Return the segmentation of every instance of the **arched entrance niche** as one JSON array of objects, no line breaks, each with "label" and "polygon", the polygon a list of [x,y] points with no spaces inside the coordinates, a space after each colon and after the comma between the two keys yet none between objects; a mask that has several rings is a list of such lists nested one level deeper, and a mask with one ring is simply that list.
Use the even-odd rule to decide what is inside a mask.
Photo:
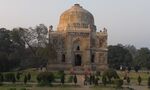
[{"label": "arched entrance niche", "polygon": [[81,45],[80,38],[78,38],[74,40],[73,44],[74,58],[74,65],[77,66],[81,66],[82,64],[82,58],[81,49]]},{"label": "arched entrance niche", "polygon": [[75,66],[81,66],[82,62],[82,58],[80,54],[76,54],[75,57]]}]

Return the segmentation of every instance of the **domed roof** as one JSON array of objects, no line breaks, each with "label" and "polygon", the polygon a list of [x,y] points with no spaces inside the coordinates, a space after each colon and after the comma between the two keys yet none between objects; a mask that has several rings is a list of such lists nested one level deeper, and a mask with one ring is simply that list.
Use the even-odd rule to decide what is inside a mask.
[{"label": "domed roof", "polygon": [[83,28],[87,28],[89,24],[90,25],[94,25],[94,18],[92,14],[88,11],[83,8],[78,4],[74,4],[74,6],[73,6],[69,9],[65,11],[65,12],[61,14],[59,24],[57,29],[59,30],[57,31],[62,31],[66,30],[66,29],[68,26],[71,27]]}]

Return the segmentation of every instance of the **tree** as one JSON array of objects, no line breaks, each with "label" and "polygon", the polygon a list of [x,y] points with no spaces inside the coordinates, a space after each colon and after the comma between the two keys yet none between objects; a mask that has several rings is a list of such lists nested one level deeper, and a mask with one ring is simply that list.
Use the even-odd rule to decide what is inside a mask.
[{"label": "tree", "polygon": [[95,85],[98,85],[99,78],[97,76],[95,79]]},{"label": "tree", "polygon": [[8,61],[8,56],[6,52],[1,52],[0,50],[0,64],[1,68],[0,66],[0,72],[2,72],[9,71],[11,66],[9,60]]},{"label": "tree", "polygon": [[12,62],[8,60],[10,59],[8,58],[10,53],[12,53],[13,49],[12,44],[12,42],[9,35],[10,31],[4,28],[0,28],[0,64],[1,68],[0,66],[0,72],[3,72],[8,71],[12,68],[13,68],[14,65],[10,63]]},{"label": "tree", "polygon": [[115,46],[109,46],[108,49],[108,61],[109,65],[111,68],[120,69],[120,65],[126,66],[130,66],[132,62],[132,56],[128,50],[122,46],[121,45],[117,45]]},{"label": "tree", "polygon": [[28,79],[26,75],[24,77],[24,84],[27,84],[27,81]]},{"label": "tree", "polygon": [[87,75],[85,73],[84,80],[84,85],[87,85],[88,79],[89,79]]},{"label": "tree", "polygon": [[64,74],[62,75],[61,76],[61,81],[62,85],[64,85],[65,79],[65,74]]},{"label": "tree", "polygon": [[35,34],[36,32],[36,38],[38,42],[38,46],[41,47],[47,46],[46,45],[48,41],[47,34],[48,36],[47,32],[48,34],[48,29],[47,28],[44,24],[40,24],[37,26],[36,27],[33,31],[34,31]]},{"label": "tree", "polygon": [[15,68],[18,68],[20,63],[20,61],[23,57],[26,54],[21,53],[25,51],[24,48],[25,50],[25,43],[24,45],[18,33],[20,31],[12,30],[14,31],[10,31],[4,28],[0,28],[0,67],[1,65],[0,71],[3,72],[9,71]]},{"label": "tree", "polygon": [[138,66],[148,68],[146,69],[150,69],[149,63],[150,65],[150,59],[149,61],[150,57],[150,50],[147,48],[140,48],[137,52],[137,54],[134,59],[133,64],[134,62],[134,66]]},{"label": "tree", "polygon": [[130,77],[126,77],[128,78],[126,79],[128,84],[130,84]]},{"label": "tree", "polygon": [[20,73],[18,71],[16,75],[17,80],[20,80]]},{"label": "tree", "polygon": [[24,28],[18,28],[19,34],[19,35],[21,39],[29,49],[30,49],[32,53],[30,53],[34,56],[36,56],[36,50],[34,49],[35,45],[34,47],[35,38],[36,38],[34,34],[36,33],[32,33],[32,31],[28,29]]},{"label": "tree", "polygon": [[89,82],[91,86],[92,83],[92,75],[90,75],[90,77]]},{"label": "tree", "polygon": [[140,75],[138,77],[138,84],[141,85],[142,79]]},{"label": "tree", "polygon": [[11,47],[12,41],[11,43],[10,36],[9,35],[10,31],[4,28],[0,28],[0,51],[3,52],[7,53],[11,52]]},{"label": "tree", "polygon": [[148,77],[148,86],[150,89],[150,77]]},{"label": "tree", "polygon": [[16,81],[15,75],[13,75],[12,79],[12,83],[15,83]]},{"label": "tree", "polygon": [[[48,35],[47,33],[48,31],[46,26],[42,24],[39,25],[35,27],[37,28],[28,28],[30,29],[23,28],[19,27],[21,28],[15,28],[12,30],[10,35],[14,44],[13,46],[16,48],[15,52],[17,53],[14,53],[10,56],[14,59],[12,60],[16,60],[21,61],[17,63],[21,64],[19,65],[24,68],[25,67],[35,67],[46,66],[46,65],[48,61],[48,60],[53,61],[55,60],[53,59],[57,57],[55,51],[55,50],[52,46],[51,44],[50,46],[48,40],[47,35]],[[19,56],[23,56],[24,57],[21,57]],[[17,54],[18,56],[16,56]],[[17,57],[17,59],[15,58]],[[29,62],[31,63],[28,63]]]},{"label": "tree", "polygon": [[0,73],[0,86],[3,84],[4,78],[3,74]]},{"label": "tree", "polygon": [[29,72],[27,75],[27,80],[29,80],[30,82],[31,78],[31,74]]},{"label": "tree", "polygon": [[125,47],[131,54],[133,58],[134,59],[137,53],[137,50],[135,46],[133,45],[125,45]]},{"label": "tree", "polygon": [[74,75],[74,79],[73,79],[76,86],[77,82],[77,77],[78,76]]},{"label": "tree", "polygon": [[105,87],[107,83],[107,81],[106,76],[102,76],[102,82],[104,85]]}]

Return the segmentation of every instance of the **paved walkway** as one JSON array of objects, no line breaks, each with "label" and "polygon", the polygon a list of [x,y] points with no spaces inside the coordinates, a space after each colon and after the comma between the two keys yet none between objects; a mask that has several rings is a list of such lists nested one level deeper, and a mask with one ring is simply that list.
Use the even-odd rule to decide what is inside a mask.
[{"label": "paved walkway", "polygon": [[124,85],[124,87],[129,87],[134,89],[135,90],[150,90],[150,88],[148,88],[148,87],[144,85],[139,85],[141,86],[137,85]]}]

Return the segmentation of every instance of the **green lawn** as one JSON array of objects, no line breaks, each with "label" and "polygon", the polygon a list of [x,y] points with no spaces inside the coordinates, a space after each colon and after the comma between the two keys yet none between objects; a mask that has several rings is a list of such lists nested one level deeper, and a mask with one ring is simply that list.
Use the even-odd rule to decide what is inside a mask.
[{"label": "green lawn", "polygon": [[[29,86],[21,85],[23,86],[18,85],[20,86],[16,85],[17,86],[11,85],[3,85],[5,86],[1,86],[0,89],[1,90],[115,90],[117,89],[109,86],[103,87],[105,86],[93,87],[76,87],[78,86],[74,87],[76,86],[68,87],[63,87],[59,86],[55,87],[43,87],[33,86]],[[128,89],[122,89],[125,90],[130,90]],[[121,89],[120,89],[118,90],[123,90]]]},{"label": "green lawn", "polygon": [[[16,90],[24,90],[25,87],[26,89],[27,90],[116,90],[116,89],[112,87],[114,86],[109,86],[105,87],[102,85],[101,85],[97,87],[85,88],[87,87],[82,88],[84,87],[80,87],[76,86],[77,87],[71,86],[63,87],[59,86],[49,87],[40,87],[35,84],[37,83],[36,76],[37,76],[39,72],[35,69],[27,69],[29,70],[19,71],[24,74],[21,75],[21,79],[18,81],[21,83],[15,84],[11,84],[11,83],[7,85],[8,84],[6,84],[2,86],[0,86],[0,90],[13,90],[13,88],[16,88]],[[129,73],[128,74],[131,79],[131,84],[133,85],[137,85],[137,79],[139,75],[141,76],[142,80],[142,85],[147,85],[147,81],[149,76],[150,76],[150,74],[146,72],[141,72],[137,73],[133,71],[132,71]],[[29,85],[24,85],[23,82],[24,75],[29,73],[30,71],[31,75],[31,78],[32,76],[30,83],[29,81],[30,85],[28,84]],[[117,71],[117,72],[121,79],[122,77],[122,80],[125,74],[123,71]],[[69,77],[69,75],[67,75],[66,78],[67,80]],[[124,81],[125,86],[126,85],[126,81]],[[124,89],[127,90],[129,89]],[[16,73],[15,71],[14,73]]]},{"label": "green lawn", "polygon": [[[138,76],[140,75],[143,81],[144,80],[148,80],[148,78],[150,75],[149,73],[141,71],[136,73],[137,72],[132,71],[128,74],[132,81],[133,80],[137,80]],[[121,78],[123,78],[125,73],[123,71],[119,71],[117,72]]]}]

